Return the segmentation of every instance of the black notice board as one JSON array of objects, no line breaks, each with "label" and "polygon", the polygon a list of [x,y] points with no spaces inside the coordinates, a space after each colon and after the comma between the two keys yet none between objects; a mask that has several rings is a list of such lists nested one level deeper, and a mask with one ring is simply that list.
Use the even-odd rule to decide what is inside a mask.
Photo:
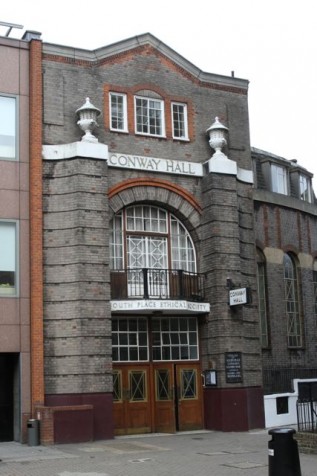
[{"label": "black notice board", "polygon": [[226,382],[229,383],[240,383],[243,381],[242,376],[242,357],[241,352],[226,352],[225,355],[225,360]]}]

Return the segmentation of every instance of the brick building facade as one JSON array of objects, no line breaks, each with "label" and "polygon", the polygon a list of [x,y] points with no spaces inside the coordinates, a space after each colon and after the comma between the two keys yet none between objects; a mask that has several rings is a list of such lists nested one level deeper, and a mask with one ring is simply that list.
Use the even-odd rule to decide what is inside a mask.
[{"label": "brick building facade", "polygon": [[205,428],[226,431],[241,431],[264,426],[263,391],[267,391],[276,371],[286,376],[289,368],[314,372],[316,267],[314,232],[316,210],[310,174],[298,165],[249,146],[248,80],[202,72],[149,33],[92,51],[33,41],[30,89],[30,119],[32,123],[30,186],[31,248],[30,285],[31,416],[40,420],[42,444],[109,438],[123,433],[168,432]]}]

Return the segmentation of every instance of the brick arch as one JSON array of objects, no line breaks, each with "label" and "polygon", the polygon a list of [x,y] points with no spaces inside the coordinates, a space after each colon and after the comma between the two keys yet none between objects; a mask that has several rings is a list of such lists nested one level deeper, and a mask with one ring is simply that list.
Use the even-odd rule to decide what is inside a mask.
[{"label": "brick arch", "polygon": [[180,217],[187,229],[193,231],[196,229],[200,222],[200,218],[202,210],[198,200],[192,194],[182,187],[171,183],[167,181],[153,178],[139,178],[135,179],[128,179],[110,188],[108,192],[109,206],[115,214],[124,207],[138,203],[154,203],[157,205],[163,206],[173,212],[176,216]]}]

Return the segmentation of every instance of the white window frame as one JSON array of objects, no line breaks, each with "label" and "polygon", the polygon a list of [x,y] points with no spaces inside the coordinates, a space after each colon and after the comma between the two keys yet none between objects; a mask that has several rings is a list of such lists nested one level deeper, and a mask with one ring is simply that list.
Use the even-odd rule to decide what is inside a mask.
[{"label": "white window frame", "polygon": [[300,199],[307,202],[311,203],[312,201],[311,182],[310,178],[304,174],[300,174],[299,177],[299,183]]},{"label": "white window frame", "polygon": [[[165,116],[164,101],[160,99],[151,97],[138,96],[134,96],[134,109],[135,129],[135,133],[140,135],[144,135],[154,137],[165,137]],[[160,108],[161,115],[160,120],[160,125],[161,133],[159,134],[150,132],[151,125],[149,123],[150,109],[151,111],[150,105],[150,101],[159,103],[161,107]],[[141,126],[147,126],[149,131],[139,130],[139,125],[137,121],[137,100],[147,101],[147,113],[146,120],[149,124],[142,123]]]},{"label": "white window frame", "polygon": [[[173,139],[180,140],[188,140],[188,121],[187,108],[187,104],[179,102],[172,102],[171,105],[171,109],[172,127]],[[174,106],[181,107],[183,108],[183,122],[182,127],[184,131],[183,135],[177,136],[175,133],[175,129],[174,112]],[[182,122],[180,121],[178,120],[178,122]]]},{"label": "white window frame", "polygon": [[[19,231],[18,222],[13,220],[2,220],[1,218],[0,223],[0,270],[2,266],[1,253],[3,250],[3,248],[1,249],[2,240],[1,235],[1,225],[12,225],[12,228],[14,228],[15,241],[12,246],[8,253],[6,249],[7,254],[14,254],[14,286],[10,286],[5,283],[0,283],[0,297],[17,297],[19,290],[19,278],[18,253]],[[2,271],[11,271],[13,270],[5,269]]]},{"label": "white window frame", "polygon": [[271,175],[272,191],[276,193],[285,194],[283,195],[288,195],[287,176],[286,168],[282,166],[275,164],[271,164]]},{"label": "white window frame", "polygon": [[[110,130],[118,132],[128,132],[128,128],[127,109],[127,95],[122,93],[110,92],[109,95],[109,114],[110,122],[109,127],[110,125]],[[122,111],[119,112],[121,112],[123,117],[122,118],[123,125],[120,129],[120,127],[113,127],[112,123],[114,116],[114,112],[112,106],[112,98],[114,97],[121,98],[122,100]]]},{"label": "white window frame", "polygon": [[[0,160],[18,161],[18,97],[16,96],[0,93]],[[1,142],[3,142],[6,135],[9,139],[10,135],[8,134],[3,134],[3,132],[9,132],[11,128],[14,129],[14,149],[12,155],[4,153],[4,151],[1,147]],[[2,117],[1,114],[2,109],[1,104],[1,99],[6,99],[14,101],[14,106],[12,107],[12,111],[9,112],[13,114],[13,117],[7,117],[9,116]]]}]

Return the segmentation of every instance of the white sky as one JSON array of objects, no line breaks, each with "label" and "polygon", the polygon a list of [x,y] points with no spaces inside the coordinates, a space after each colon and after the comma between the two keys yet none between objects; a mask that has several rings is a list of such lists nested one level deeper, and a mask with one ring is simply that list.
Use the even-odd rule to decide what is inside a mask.
[{"label": "white sky", "polygon": [[[317,8],[315,0],[193,0],[162,0],[158,1],[144,0],[120,0],[112,2],[105,0],[84,1],[76,0],[12,0],[3,2],[0,12],[0,20],[23,25],[25,30],[13,30],[10,36],[20,38],[26,29],[40,31],[44,42],[62,44],[87,49],[93,49],[148,32],[152,34],[203,71],[230,76],[233,70],[236,77],[249,79],[249,102],[251,145],[289,159],[295,159],[315,175],[314,188],[317,193],[316,115],[317,111]],[[0,34],[5,35],[6,29],[0,27]]]}]

